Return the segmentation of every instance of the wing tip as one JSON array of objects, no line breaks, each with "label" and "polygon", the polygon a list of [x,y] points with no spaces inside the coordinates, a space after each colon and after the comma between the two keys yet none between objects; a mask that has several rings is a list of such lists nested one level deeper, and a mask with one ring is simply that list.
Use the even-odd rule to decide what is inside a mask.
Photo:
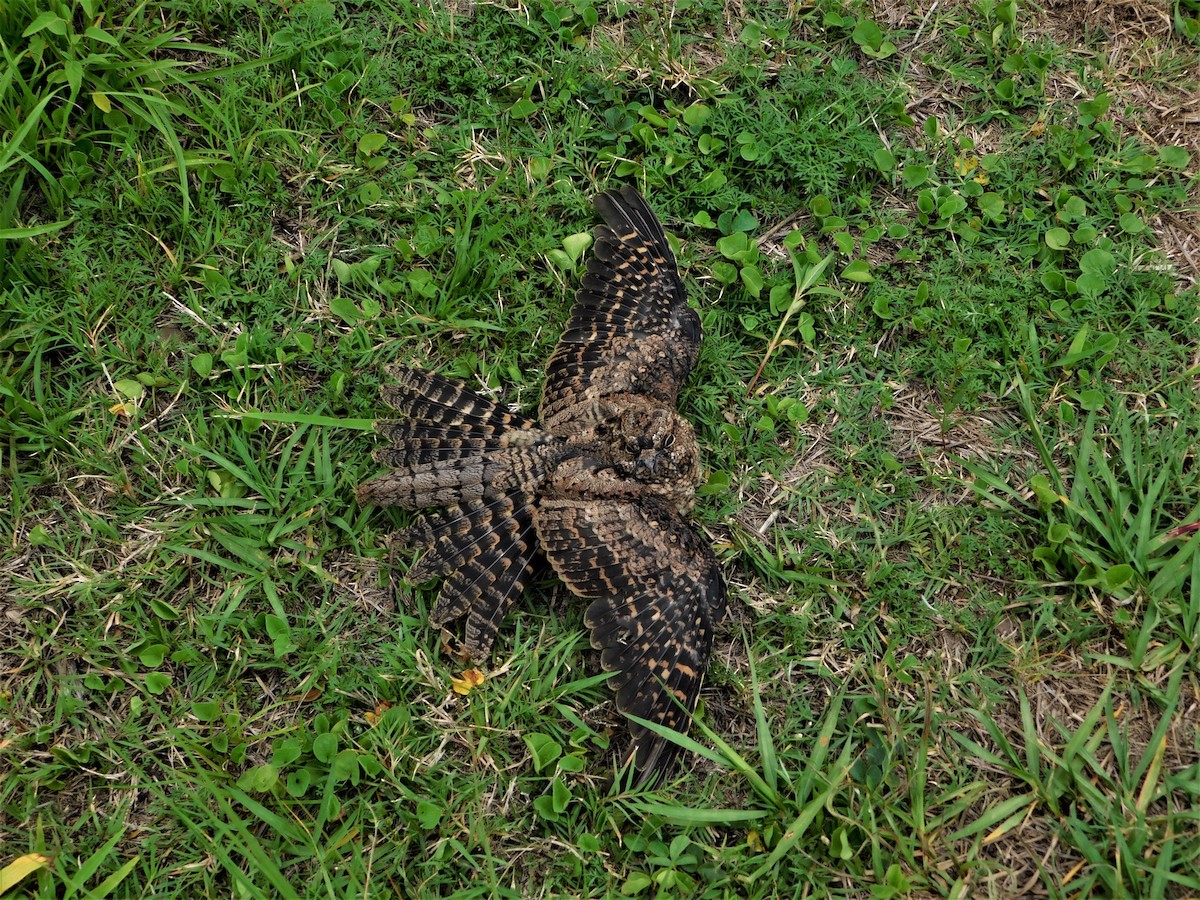
[{"label": "wing tip", "polygon": [[622,184],[616,187],[608,189],[597,194],[593,200],[603,219],[608,220],[610,211],[635,211],[653,216],[653,212],[643,194],[630,184]]},{"label": "wing tip", "polygon": [[682,748],[665,738],[660,736],[645,733],[635,736],[620,762],[618,778],[622,778],[623,782],[633,789],[651,789],[671,775],[672,771],[680,757]]},{"label": "wing tip", "polygon": [[661,222],[642,193],[631,185],[626,184],[596,194],[594,204],[601,218],[610,229],[632,228],[643,240],[656,246],[663,258],[674,264],[674,257]]}]

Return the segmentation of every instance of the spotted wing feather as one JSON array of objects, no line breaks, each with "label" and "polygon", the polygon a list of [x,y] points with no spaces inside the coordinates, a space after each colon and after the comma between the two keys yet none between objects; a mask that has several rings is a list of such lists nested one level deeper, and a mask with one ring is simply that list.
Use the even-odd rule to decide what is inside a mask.
[{"label": "spotted wing feather", "polygon": [[[609,682],[616,692],[616,706],[623,714],[658,723],[680,732],[687,732],[711,651],[714,628],[726,609],[726,589],[712,551],[675,513],[654,503],[549,498],[539,501],[535,514],[538,537],[551,567],[575,594],[592,601],[585,615],[594,647],[601,650],[602,666],[617,673]],[[642,784],[668,769],[679,749],[676,744],[631,721],[631,756]]]},{"label": "spotted wing feather", "polygon": [[460,383],[440,375],[397,364],[388,371],[395,382],[383,386],[380,391],[386,403],[405,417],[398,419],[381,419],[376,422],[375,429],[389,441],[390,445],[374,452],[376,459],[394,468],[402,468],[418,464],[453,459],[478,457],[492,450],[514,443],[513,432],[525,432],[530,439],[541,431],[535,421],[505,409],[497,403],[472,391]]},{"label": "spotted wing feather", "polygon": [[596,242],[579,290],[572,315],[548,366],[541,407],[541,420],[551,432],[567,434],[589,401],[617,394],[640,394],[674,405],[681,387],[695,363],[702,331],[697,313],[687,305],[686,296],[665,232],[644,199],[631,187],[597,195],[595,206],[606,223],[596,229]]}]

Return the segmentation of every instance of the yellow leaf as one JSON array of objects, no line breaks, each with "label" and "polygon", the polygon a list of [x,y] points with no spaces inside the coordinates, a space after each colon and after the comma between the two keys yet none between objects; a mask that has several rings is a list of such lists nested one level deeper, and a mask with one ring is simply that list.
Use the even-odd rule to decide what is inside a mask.
[{"label": "yellow leaf", "polygon": [[109,408],[110,413],[118,415],[131,416],[135,405],[131,403],[119,402]]},{"label": "yellow leaf", "polygon": [[15,886],[29,875],[49,865],[52,857],[35,853],[31,853],[17,858],[2,869],[0,869],[0,894]]},{"label": "yellow leaf", "polygon": [[101,92],[92,92],[91,96],[94,103],[102,112],[108,113],[112,111],[112,104],[107,95]]},{"label": "yellow leaf", "polygon": [[483,684],[487,677],[478,669],[473,668],[464,671],[457,677],[451,679],[453,690],[460,695],[468,695],[474,688]]},{"label": "yellow leaf", "polygon": [[369,725],[373,727],[377,725],[382,716],[392,705],[386,701],[380,701],[373,711],[368,711],[363,715]]},{"label": "yellow leaf", "polygon": [[977,168],[979,164],[979,158],[972,156],[960,156],[955,158],[954,167],[957,173],[961,176],[965,176],[969,174]]}]

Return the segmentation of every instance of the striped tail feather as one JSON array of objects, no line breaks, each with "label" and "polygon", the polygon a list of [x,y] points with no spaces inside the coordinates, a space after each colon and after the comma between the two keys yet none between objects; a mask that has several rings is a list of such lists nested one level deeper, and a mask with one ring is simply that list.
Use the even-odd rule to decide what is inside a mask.
[{"label": "striped tail feather", "polygon": [[500,623],[513,603],[546,566],[536,550],[536,538],[532,515],[533,493],[517,490],[488,502],[472,500],[425,517],[405,535],[412,543],[427,547],[425,555],[407,575],[409,583],[419,584],[439,576],[447,576],[430,617],[432,623],[440,626],[466,615],[462,648],[477,660],[489,655]]},{"label": "striped tail feather", "polygon": [[538,423],[522,415],[510,412],[494,401],[476,393],[458,381],[430,372],[402,365],[389,367],[389,374],[395,383],[384,385],[380,390],[385,403],[411,420],[432,425],[471,426],[470,430],[483,434],[494,434],[512,430],[536,428]]},{"label": "striped tail feather", "polygon": [[378,421],[376,428],[391,444],[376,451],[376,459],[393,468],[358,487],[359,502],[415,509],[443,507],[442,511],[426,513],[400,537],[404,543],[426,549],[422,557],[405,579],[416,585],[446,575],[430,620],[439,626],[466,615],[463,648],[475,659],[488,656],[500,621],[543,564],[537,548],[531,509],[538,487],[565,450],[564,441],[542,430],[534,420],[512,412],[450,379],[404,366],[390,372],[397,382],[383,388],[384,400],[404,418]]}]

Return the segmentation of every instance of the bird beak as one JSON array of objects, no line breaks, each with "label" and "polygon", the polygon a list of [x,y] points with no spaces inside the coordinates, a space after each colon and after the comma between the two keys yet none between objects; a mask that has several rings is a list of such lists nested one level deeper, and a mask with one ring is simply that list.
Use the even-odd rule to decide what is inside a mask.
[{"label": "bird beak", "polygon": [[640,476],[654,476],[657,466],[658,454],[652,450],[641,454],[635,463],[635,475]]}]

